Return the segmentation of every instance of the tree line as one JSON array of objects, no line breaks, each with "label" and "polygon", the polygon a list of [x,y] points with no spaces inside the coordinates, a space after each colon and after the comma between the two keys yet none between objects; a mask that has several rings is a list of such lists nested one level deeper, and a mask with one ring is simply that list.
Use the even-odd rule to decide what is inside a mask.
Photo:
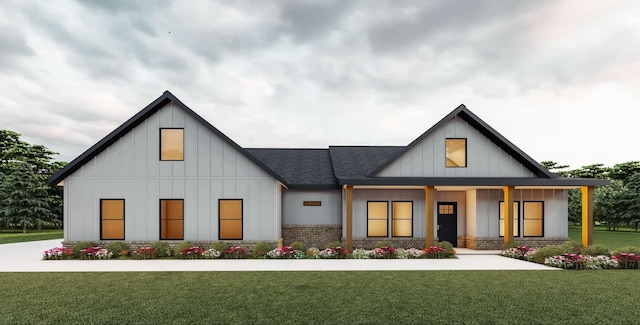
[{"label": "tree line", "polygon": [[56,153],[41,145],[28,143],[20,139],[21,135],[16,132],[8,130],[0,130],[0,230],[21,228],[25,232],[29,229],[62,228],[63,224],[63,211],[62,188],[57,186],[50,186],[47,181],[50,176],[64,166],[67,163],[54,161],[53,157]]},{"label": "tree line", "polygon": [[[561,176],[568,177],[585,178],[608,179],[612,184],[608,186],[599,186],[595,188],[594,193],[593,212],[594,220],[605,226],[610,230],[614,231],[623,226],[632,226],[637,232],[640,222],[640,161],[632,161],[616,164],[612,167],[607,167],[600,163],[584,166],[577,169],[567,170],[568,166],[559,164],[553,161],[542,161],[542,165],[551,171]],[[569,221],[577,224],[581,223],[581,211],[582,201],[580,189],[570,189],[569,194]]]}]

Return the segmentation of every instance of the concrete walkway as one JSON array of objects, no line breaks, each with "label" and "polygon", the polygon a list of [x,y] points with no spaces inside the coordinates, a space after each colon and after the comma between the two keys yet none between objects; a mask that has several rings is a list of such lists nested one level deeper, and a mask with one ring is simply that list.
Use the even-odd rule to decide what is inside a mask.
[{"label": "concrete walkway", "polygon": [[61,240],[48,240],[31,242],[7,244],[0,244],[0,272],[108,272],[153,271],[369,271],[426,270],[560,270],[560,269],[500,256],[498,251],[476,251],[465,249],[456,249],[458,253],[458,259],[364,260],[347,259],[343,260],[257,260],[253,259],[239,260],[182,260],[174,259],[152,260],[104,260],[88,261],[78,260],[46,261],[41,259],[43,251],[60,245]]}]

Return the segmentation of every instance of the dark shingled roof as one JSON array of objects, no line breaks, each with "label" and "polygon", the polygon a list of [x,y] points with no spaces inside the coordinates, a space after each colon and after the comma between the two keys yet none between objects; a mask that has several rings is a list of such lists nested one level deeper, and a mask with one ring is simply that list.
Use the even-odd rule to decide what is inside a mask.
[{"label": "dark shingled roof", "polygon": [[351,179],[354,178],[364,178],[379,166],[407,148],[403,146],[330,146],[329,150],[336,178],[340,179],[345,178]]},{"label": "dark shingled roof", "polygon": [[328,149],[273,149],[251,148],[245,150],[286,180],[289,188],[294,189],[325,189],[340,188],[335,179]]}]

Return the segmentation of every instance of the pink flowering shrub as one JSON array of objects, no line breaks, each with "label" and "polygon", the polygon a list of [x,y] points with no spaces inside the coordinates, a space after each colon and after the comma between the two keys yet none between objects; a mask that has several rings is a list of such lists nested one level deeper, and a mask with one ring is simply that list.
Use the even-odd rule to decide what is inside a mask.
[{"label": "pink flowering shrub", "polygon": [[89,260],[98,259],[109,259],[113,256],[113,252],[112,252],[105,248],[100,246],[91,246],[84,249],[80,250],[80,258],[83,259],[91,259]]},{"label": "pink flowering shrub", "polygon": [[504,256],[512,258],[520,259],[528,261],[532,261],[534,255],[537,251],[537,249],[529,246],[518,246],[514,248],[509,248],[502,251],[501,255]]},{"label": "pink flowering shrub", "polygon": [[179,251],[179,256],[183,259],[199,259],[204,257],[205,251],[201,247],[197,246],[191,246],[183,248]]},{"label": "pink flowering shrub", "polygon": [[566,269],[610,269],[617,268],[621,265],[617,259],[602,255],[594,256],[588,256],[572,253],[567,254],[552,256],[545,259],[544,264],[555,267]]},{"label": "pink flowering shrub", "polygon": [[292,259],[296,258],[301,254],[298,254],[298,251],[291,246],[282,246],[284,247],[276,248],[274,249],[268,252],[267,252],[266,256],[271,259]]},{"label": "pink flowering shrub", "polygon": [[71,249],[66,248],[62,247],[55,247],[50,249],[43,252],[43,259],[46,260],[59,260],[68,259],[73,257],[73,250]]},{"label": "pink flowering shrub", "polygon": [[326,259],[342,259],[346,258],[348,254],[348,250],[345,248],[341,246],[332,246],[320,251],[317,253],[318,257]]},{"label": "pink flowering shrub", "polygon": [[228,248],[223,251],[223,257],[229,259],[243,259],[247,257],[249,253],[249,252],[245,247],[239,246],[235,246],[235,245]]},{"label": "pink flowering shrub", "polygon": [[371,253],[372,258],[381,259],[392,259],[396,257],[396,250],[394,247],[390,246],[384,246],[373,249],[372,254]]},{"label": "pink flowering shrub", "polygon": [[[439,246],[429,246],[423,250],[423,257],[428,258],[435,259],[439,259],[446,258],[452,255],[447,249]],[[452,253],[455,254],[455,251]]]},{"label": "pink flowering shrub", "polygon": [[618,253],[620,254],[616,254],[614,258],[619,262],[619,267],[623,269],[640,269],[640,255],[639,255],[632,253]]}]

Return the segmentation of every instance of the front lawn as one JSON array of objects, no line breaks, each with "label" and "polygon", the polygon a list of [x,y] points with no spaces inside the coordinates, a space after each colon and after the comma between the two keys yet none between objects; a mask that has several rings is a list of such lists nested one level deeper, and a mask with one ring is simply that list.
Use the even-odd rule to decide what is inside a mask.
[{"label": "front lawn", "polygon": [[22,230],[9,230],[3,229],[0,233],[0,244],[34,241],[56,239],[63,239],[63,229],[45,230],[30,230],[25,234],[22,233]]},{"label": "front lawn", "polygon": [[122,273],[5,273],[1,275],[0,288],[3,298],[3,311],[0,315],[0,324],[40,324],[53,323],[76,324],[405,324],[413,323],[424,324],[621,324],[636,323],[640,317],[637,301],[640,284],[635,271],[603,270],[599,271],[455,271],[347,272],[158,272]]},{"label": "front lawn", "polygon": [[[593,234],[594,244],[600,244],[605,246],[612,250],[620,247],[631,246],[640,247],[640,232],[635,232],[631,229],[627,228],[623,228],[618,231],[607,231],[605,227],[598,226],[594,226]],[[569,239],[581,242],[581,226],[569,226]]]}]

